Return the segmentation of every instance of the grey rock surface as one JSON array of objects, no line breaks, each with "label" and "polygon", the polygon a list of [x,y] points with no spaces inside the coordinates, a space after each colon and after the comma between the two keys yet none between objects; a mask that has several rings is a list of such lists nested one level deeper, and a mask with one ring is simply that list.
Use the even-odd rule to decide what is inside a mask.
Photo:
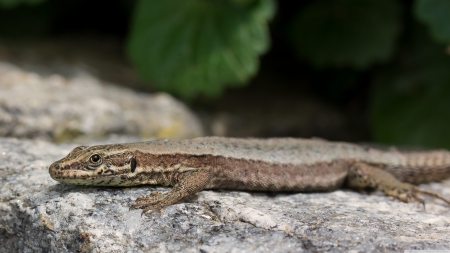
[{"label": "grey rock surface", "polygon": [[200,122],[194,114],[183,104],[165,93],[161,93],[153,95],[138,93],[128,89],[105,84],[86,72],[72,73],[71,77],[55,74],[47,75],[30,72],[0,61],[0,136],[32,138],[40,138],[59,142],[77,139],[96,139],[113,134],[125,134],[146,137],[154,136],[158,137],[183,138],[193,137],[202,135],[202,127]]},{"label": "grey rock surface", "polygon": [[[53,144],[39,140],[20,140],[13,138],[0,138],[0,252],[324,252],[402,252],[406,249],[417,250],[450,249],[450,207],[441,201],[426,198],[426,210],[419,204],[407,204],[391,199],[377,192],[371,194],[342,190],[329,193],[295,194],[278,194],[229,191],[203,191],[195,196],[156,212],[141,216],[140,210],[128,211],[129,206],[138,196],[146,194],[155,189],[164,192],[170,189],[163,187],[103,188],[64,185],[52,180],[48,173],[48,166],[54,161],[66,155],[76,144]],[[440,183],[434,183],[422,186],[450,197],[450,180]]]}]

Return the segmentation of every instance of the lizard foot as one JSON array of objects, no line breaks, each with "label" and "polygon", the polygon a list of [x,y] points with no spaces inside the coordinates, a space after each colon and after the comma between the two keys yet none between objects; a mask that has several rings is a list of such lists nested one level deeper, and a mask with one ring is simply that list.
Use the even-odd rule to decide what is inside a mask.
[{"label": "lizard foot", "polygon": [[144,196],[140,196],[136,199],[135,203],[139,202],[150,201],[158,198],[162,195],[161,193],[157,191],[152,191],[150,195]]},{"label": "lizard foot", "polygon": [[162,194],[159,192],[155,191],[150,194],[150,195],[138,197],[135,202],[131,205],[129,210],[144,209],[142,213],[141,212],[141,216],[145,213],[152,210],[159,209],[176,202],[181,198],[176,192],[170,192]]},{"label": "lizard foot", "polygon": [[443,200],[445,202],[450,205],[450,200],[435,192],[426,190],[411,184],[401,182],[391,174],[385,171],[370,165],[363,163],[355,163],[350,169],[347,181],[347,185],[350,187],[359,189],[367,187],[377,189],[389,196],[391,196],[399,200],[407,203],[414,202],[418,202],[425,206],[424,200],[417,196],[420,194],[426,195]]},{"label": "lizard foot", "polygon": [[440,199],[450,205],[450,199],[446,198],[440,194],[432,191],[429,191],[424,189],[418,188],[420,187],[413,186],[414,188],[414,192],[421,194],[430,196],[436,198]]},{"label": "lizard foot", "polygon": [[406,183],[401,183],[401,184],[391,189],[383,189],[384,193],[389,196],[391,196],[405,203],[418,202],[425,206],[425,201],[419,197],[417,195],[418,191],[417,190],[421,188],[419,188],[414,186]]},{"label": "lizard foot", "polygon": [[436,198],[440,199],[450,205],[450,200],[446,198],[438,193],[431,191],[426,190],[408,183],[402,183],[402,184],[391,190],[386,190],[385,193],[386,194],[394,197],[401,201],[408,203],[413,202],[418,202],[422,204],[425,208],[425,204],[424,200],[417,196],[419,194],[427,195]]}]

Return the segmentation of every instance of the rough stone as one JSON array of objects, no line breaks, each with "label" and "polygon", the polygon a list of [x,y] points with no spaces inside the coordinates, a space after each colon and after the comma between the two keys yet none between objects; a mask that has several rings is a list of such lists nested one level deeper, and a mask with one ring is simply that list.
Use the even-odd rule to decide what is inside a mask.
[{"label": "rough stone", "polygon": [[[295,194],[275,194],[260,192],[216,191],[203,191],[195,196],[155,212],[142,216],[140,210],[128,211],[129,207],[136,198],[155,190],[165,192],[171,189],[164,187],[102,188],[64,185],[52,180],[48,173],[48,166],[54,161],[66,155],[76,144],[52,144],[39,140],[20,140],[13,138],[0,138],[0,252],[321,252],[325,251],[340,252],[401,252],[405,250],[450,250],[450,207],[439,200],[426,198],[426,210],[420,204],[408,204],[392,200],[378,192],[372,193],[359,193],[344,189],[329,193]],[[450,179],[442,183],[434,183],[422,186],[450,197]],[[120,141],[136,141],[123,137]],[[115,138],[106,142],[118,142]]]},{"label": "rough stone", "polygon": [[185,138],[198,136],[202,135],[202,128],[198,119],[186,106],[165,93],[161,93],[153,95],[135,92],[131,90],[103,83],[86,72],[73,70],[72,76],[68,77],[57,74],[46,75],[35,72],[29,72],[9,64],[0,62],[0,136],[28,138],[40,138],[59,142],[77,139],[96,139],[113,134],[134,135],[144,137],[154,136],[158,137]]}]

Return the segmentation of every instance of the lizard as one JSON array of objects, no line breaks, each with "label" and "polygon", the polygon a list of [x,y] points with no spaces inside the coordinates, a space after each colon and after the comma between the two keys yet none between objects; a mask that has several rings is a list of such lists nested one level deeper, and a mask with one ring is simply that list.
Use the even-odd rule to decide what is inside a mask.
[{"label": "lizard", "polygon": [[53,163],[49,168],[49,173],[54,180],[68,184],[102,186],[120,186],[155,185],[172,186],[171,190],[164,194],[154,191],[149,195],[138,197],[129,209],[143,209],[142,214],[174,204],[183,198],[205,189],[222,189],[279,192],[317,192],[332,191],[345,186],[355,189],[373,188],[404,202],[418,202],[424,204],[424,200],[417,195],[421,194],[428,195],[442,200],[450,205],[450,199],[446,198],[438,193],[420,188],[417,184],[442,180],[450,177],[450,152],[445,150],[401,152],[395,149],[386,151],[344,142],[333,142],[319,139],[277,138],[262,139],[252,138],[201,137],[197,138],[175,141],[164,139],[145,142],[76,147],[65,157]]}]

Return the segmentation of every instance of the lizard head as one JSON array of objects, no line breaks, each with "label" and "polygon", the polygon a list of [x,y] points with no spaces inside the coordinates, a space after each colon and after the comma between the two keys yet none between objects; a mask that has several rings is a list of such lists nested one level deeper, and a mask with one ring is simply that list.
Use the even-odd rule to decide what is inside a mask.
[{"label": "lizard head", "polygon": [[94,185],[113,186],[126,185],[128,175],[136,170],[136,162],[133,153],[118,143],[117,145],[102,145],[87,147],[89,146],[80,146],[71,151],[67,156],[53,163],[49,168],[49,173],[53,179],[62,183],[81,185]]}]

